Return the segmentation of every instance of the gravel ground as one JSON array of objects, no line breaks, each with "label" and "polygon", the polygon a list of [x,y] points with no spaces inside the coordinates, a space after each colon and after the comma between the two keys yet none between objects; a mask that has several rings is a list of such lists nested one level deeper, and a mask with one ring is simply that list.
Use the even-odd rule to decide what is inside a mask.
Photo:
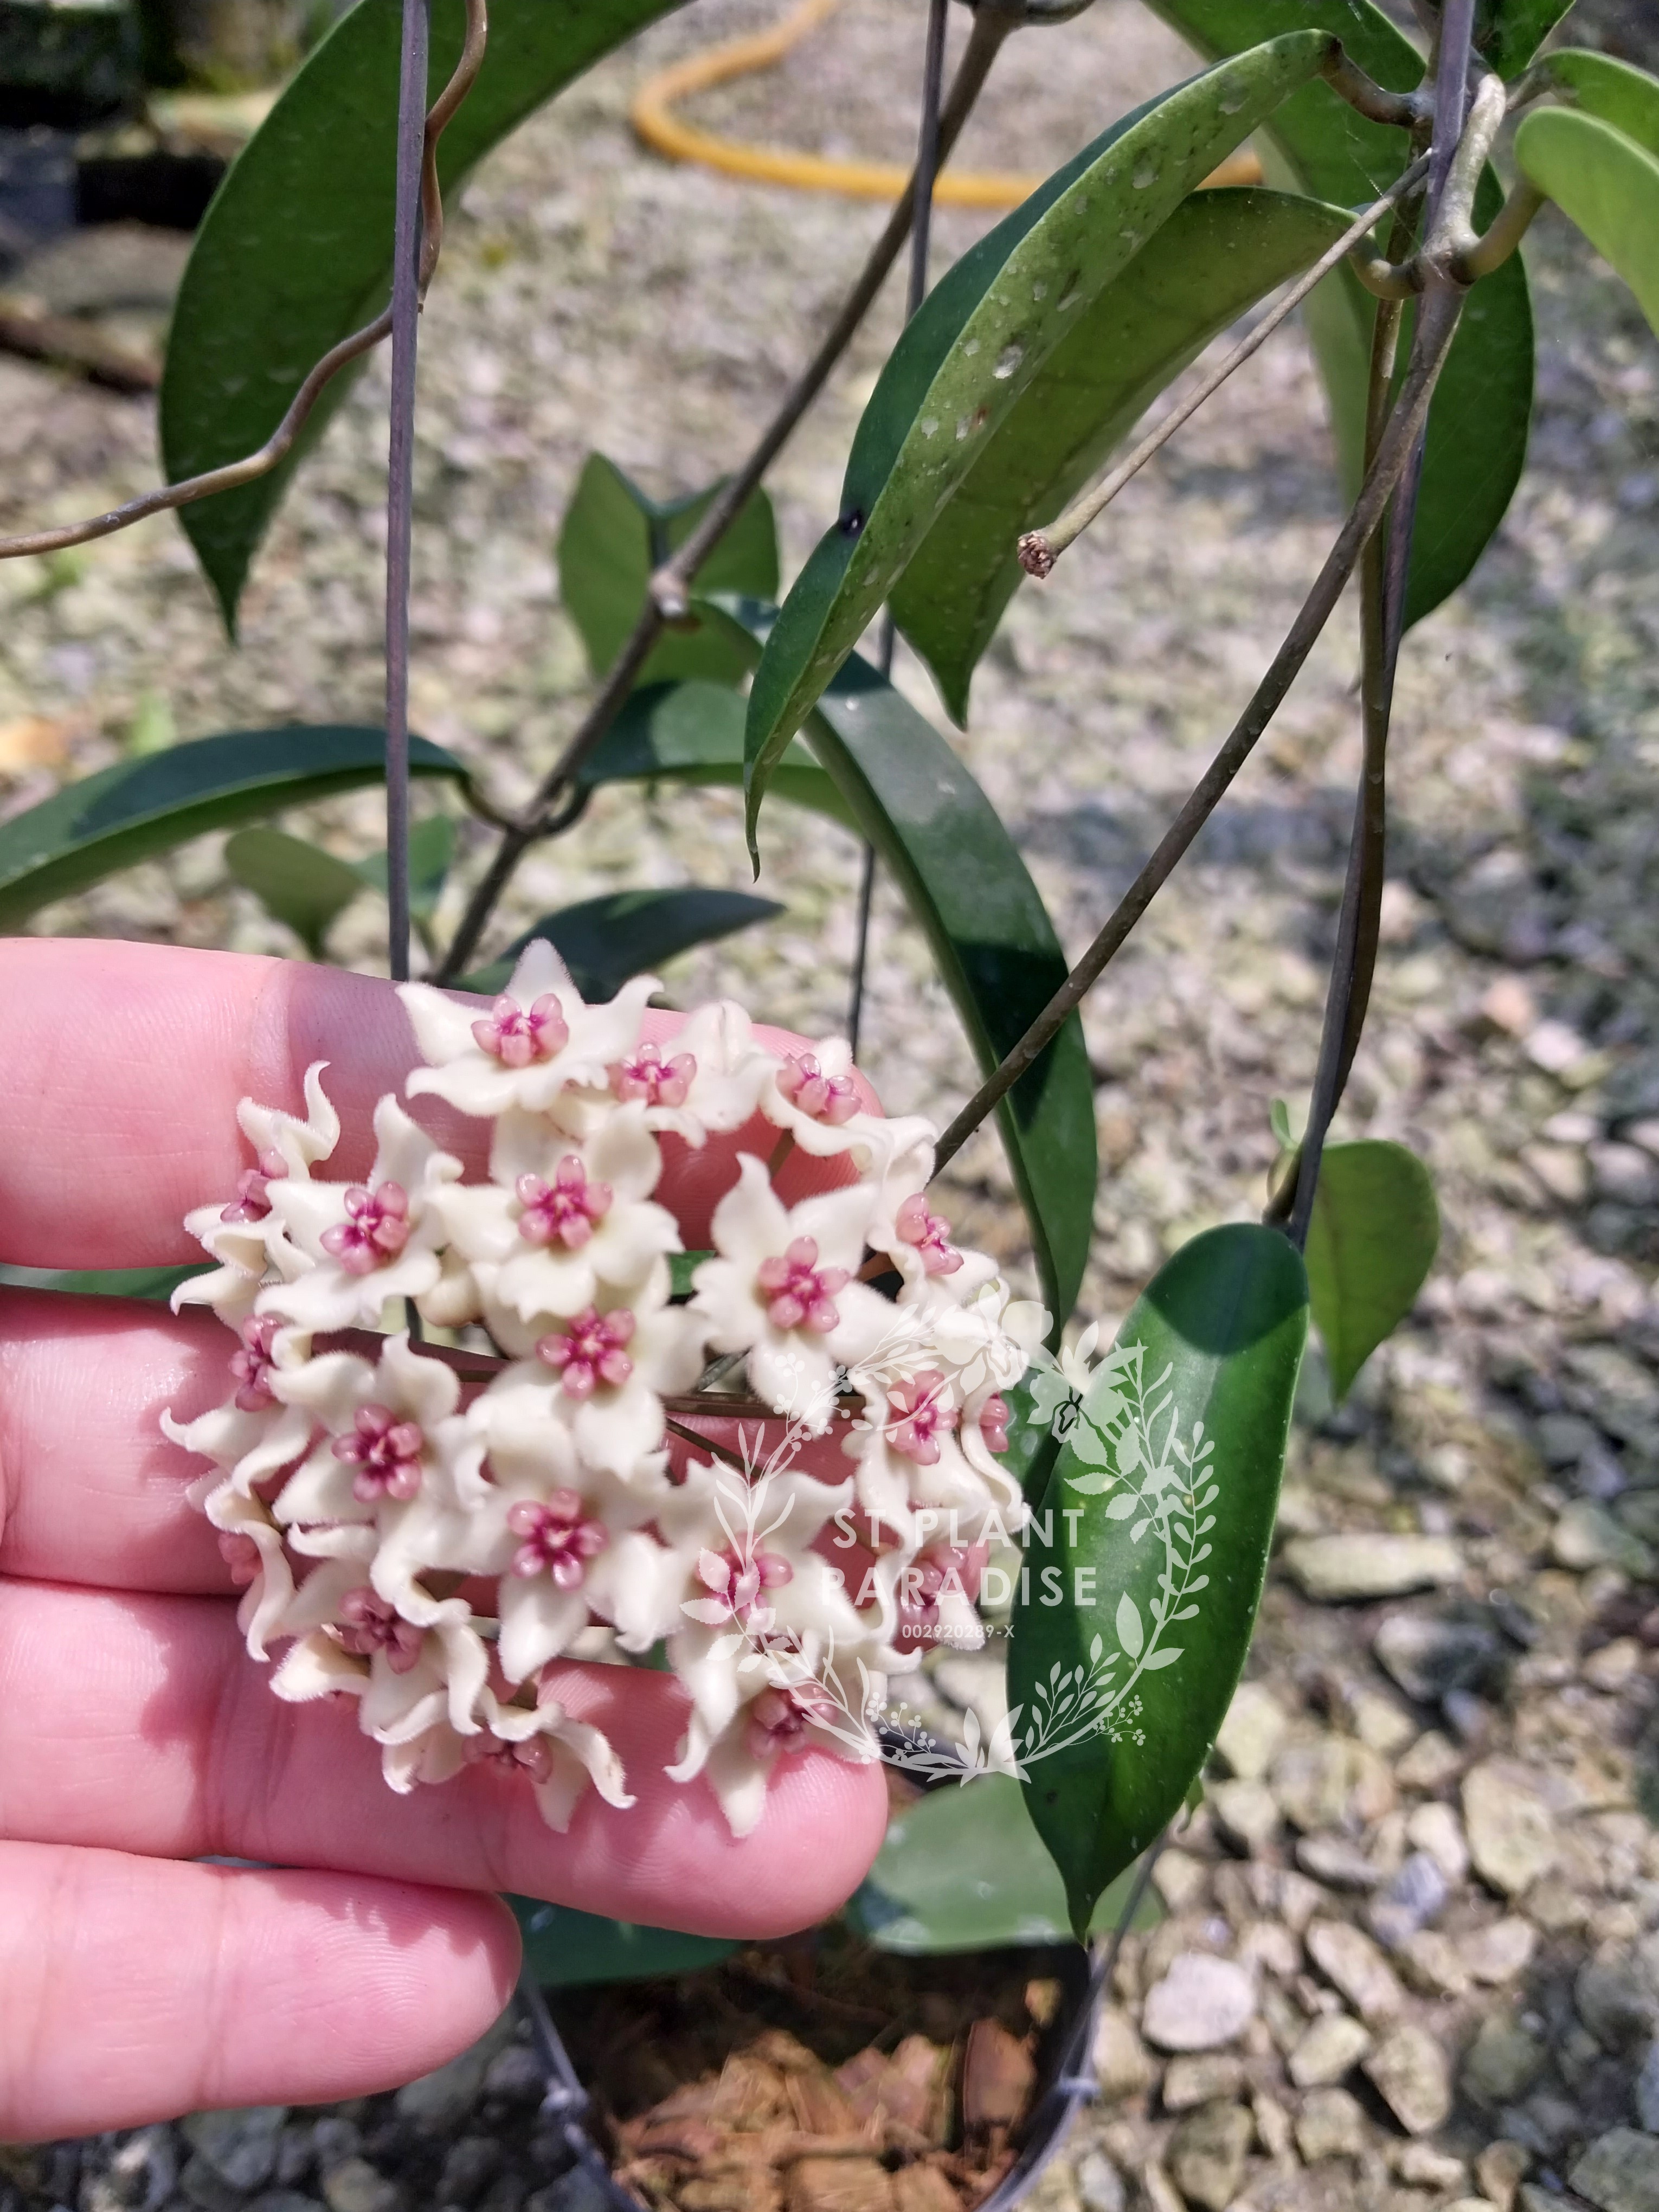
[{"label": "gravel ground", "polygon": [[[1432,1164],[1446,1224],[1440,1261],[1416,1312],[1340,1413],[1299,1425],[1265,1620],[1206,1805],[1158,1869],[1169,1919],[1127,1948],[1097,2054],[1103,2095],[1037,2192],[1043,2212],[1354,2207],[1364,2212],[1659,2207],[1659,957],[1655,949],[1659,356],[1631,302],[1549,218],[1531,250],[1544,350],[1530,468],[1509,520],[1473,585],[1407,641],[1399,690],[1390,879],[1374,1011],[1341,1127],[1407,1140]],[[524,793],[580,713],[586,673],[553,581],[556,520],[590,443],[663,489],[687,489],[727,466],[831,309],[880,213],[665,167],[638,154],[623,116],[644,69],[774,13],[769,0],[706,0],[597,72],[491,161],[463,197],[424,333],[413,693],[419,727],[476,760],[501,798]],[[963,750],[1018,835],[1068,945],[1080,946],[1186,789],[1285,627],[1337,522],[1316,386],[1299,338],[1287,331],[1147,471],[1044,592],[1027,591],[985,663]],[[1324,642],[1233,798],[1086,1009],[1104,1165],[1086,1312],[1118,1316],[1161,1256],[1200,1227],[1260,1206],[1272,1094],[1306,1094],[1358,758],[1352,623]],[[167,733],[376,715],[385,384],[370,374],[273,531],[231,653],[177,531],[163,521],[61,562],[0,569],[0,745],[13,805]],[[0,2206],[401,2212],[425,2204],[580,2212],[536,2133],[530,2057],[507,2029],[436,2082],[329,2113],[252,2114],[0,2159]],[[671,971],[678,999],[725,990],[808,1030],[840,1025],[857,856],[849,839],[777,807],[763,850],[786,918]],[[1073,27],[1021,41],[963,153],[985,165],[1048,167],[1185,65],[1176,44],[1127,0],[1104,0]],[[915,13],[855,0],[778,74],[709,97],[716,126],[803,146],[902,153],[920,30]],[[5,520],[92,511],[149,479],[150,410],[0,362]],[[700,793],[678,808],[614,792],[520,873],[499,938],[548,907],[630,883],[745,882],[735,800]],[[971,1073],[919,939],[886,892],[878,897],[868,1061],[890,1105],[949,1112]],[[292,943],[228,884],[210,840],[40,918],[40,927],[292,951]],[[848,435],[895,325],[887,301],[775,475],[788,561],[797,562],[832,512]],[[988,1140],[954,1164],[949,1207],[966,1234],[1024,1265],[1006,1178]],[[957,1658],[936,1684],[939,1711],[997,1704],[994,1669]],[[375,842],[367,799],[305,817],[308,831],[349,853]],[[337,954],[372,969],[384,915],[368,896],[338,926]],[[943,215],[941,258],[982,226]],[[900,657],[900,681],[933,713],[924,678]]]}]

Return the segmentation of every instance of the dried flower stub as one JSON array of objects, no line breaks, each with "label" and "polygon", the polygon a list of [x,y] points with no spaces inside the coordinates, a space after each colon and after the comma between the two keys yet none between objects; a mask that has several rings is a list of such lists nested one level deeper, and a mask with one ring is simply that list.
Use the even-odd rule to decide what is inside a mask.
[{"label": "dried flower stub", "polygon": [[[253,1158],[230,1201],[198,1208],[187,1224],[217,1264],[177,1294],[214,1309],[234,1334],[224,1404],[167,1433],[212,1464],[192,1488],[244,1592],[239,1619],[256,1659],[285,1644],[272,1686],[284,1699],[351,1696],[398,1790],[484,1759],[523,1778],[556,1828],[590,1782],[614,1806],[632,1802],[615,1747],[560,1702],[559,1662],[574,1658],[666,1664],[684,1687],[688,1720],[671,1777],[707,1777],[737,1834],[755,1826],[775,1762],[812,1743],[866,1759],[890,1673],[914,1667],[931,1635],[970,1644],[981,1634],[961,1562],[1022,1526],[1025,1508],[1006,1468],[1008,1388],[1023,1375],[1048,1316],[1011,1298],[988,1258],[957,1249],[926,1201],[933,1130],[866,1111],[839,1040],[791,1057],[768,1048],[734,1004],[699,1010],[664,1044],[642,1036],[652,977],[589,1007],[548,945],[533,944],[486,1016],[422,985],[402,990],[424,1062],[404,1086],[490,1123],[488,1180],[470,1182],[392,1096],[375,1109],[375,1164],[361,1184],[326,1179],[341,1128],[313,1066],[302,1118],[245,1102],[239,1115]],[[694,1148],[744,1132],[703,1257],[675,1293],[680,1227],[658,1196],[665,1137]],[[848,1159],[854,1180],[790,1206],[773,1188],[773,1167],[793,1147]],[[444,1357],[458,1333],[500,1355],[496,1366]],[[736,1441],[702,1451],[674,1431],[701,1423]],[[429,1340],[410,1342],[410,1305]]]}]

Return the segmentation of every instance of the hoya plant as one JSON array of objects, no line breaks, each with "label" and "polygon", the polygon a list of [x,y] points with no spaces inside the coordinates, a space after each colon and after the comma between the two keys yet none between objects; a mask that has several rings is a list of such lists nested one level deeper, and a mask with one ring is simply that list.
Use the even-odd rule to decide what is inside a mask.
[{"label": "hoya plant", "polygon": [[[1327,1141],[1363,1029],[1378,942],[1391,696],[1404,633],[1464,582],[1501,520],[1523,465],[1534,362],[1522,238],[1553,200],[1659,320],[1659,80],[1559,40],[1565,0],[1415,0],[1415,37],[1365,0],[1154,0],[1198,57],[1193,75],[1111,125],[927,288],[933,183],[1009,38],[1064,40],[1078,0],[979,0],[947,86],[945,0],[930,0],[916,170],[836,319],[752,448],[720,483],[655,500],[599,453],[581,470],[557,538],[561,586],[593,672],[580,725],[524,806],[498,810],[460,757],[409,733],[409,566],[419,306],[439,270],[445,198],[507,133],[672,0],[358,0],[310,54],[225,179],[191,251],[170,341],[160,412],[165,484],[111,514],[0,543],[3,556],[51,553],[175,509],[234,635],[240,596],[283,494],[368,354],[392,341],[386,728],[294,726],[213,736],[92,776],[0,827],[0,917],[15,928],[49,902],[209,830],[227,830],[226,866],[315,957],[365,881],[386,891],[391,954],[422,1064],[374,1113],[374,1167],[360,1182],[329,1172],[342,1129],[328,1070],[297,1100],[246,1101],[246,1172],[190,1216],[207,1261],[169,1288],[228,1326],[224,1402],[171,1431],[202,1465],[196,1493],[243,1589],[242,1628],[279,1698],[350,1697],[396,1790],[495,1762],[561,1827],[586,1790],[625,1809],[631,1780],[602,1726],[561,1695],[568,1654],[671,1670],[686,1716],[667,1772],[750,1830],[781,1764],[810,1744],[974,1786],[887,1853],[858,1911],[877,1939],[917,1948],[961,1909],[930,1873],[956,1820],[963,1869],[1018,1869],[1078,1936],[1179,1813],[1202,1770],[1250,1644],[1310,1318],[1338,1397],[1416,1299],[1438,1234],[1428,1176],[1398,1146]],[[1014,596],[1046,578],[1139,468],[1299,307],[1322,373],[1348,511],[1289,634],[1132,885],[1071,963],[1010,833],[940,727],[890,680],[896,634],[933,675],[944,718],[968,722],[975,671]],[[1356,578],[1364,761],[1315,1083],[1304,1106],[1275,1109],[1280,1155],[1262,1218],[1198,1235],[1156,1273],[1110,1345],[1069,1328],[1088,1256],[1098,1161],[1079,1006],[1241,771]],[[856,829],[922,929],[983,1078],[947,1128],[883,1115],[845,1036],[805,1046],[731,1002],[678,1016],[653,1005],[661,962],[768,916],[767,826],[780,805]],[[502,945],[499,903],[526,852],[581,829],[592,793],[613,783],[741,786],[758,892],[641,890],[555,912]],[[908,245],[911,314],[861,413],[836,514],[785,592],[764,477]],[[994,1118],[1024,1212],[1039,1298],[1019,1297],[935,1209],[933,1179]],[[988,1613],[1009,1627],[1007,1720],[945,1746],[903,1724],[903,1683],[933,1643],[980,1644]],[[349,861],[270,825],[289,809],[384,780],[386,849]],[[447,818],[409,825],[412,777],[446,782],[488,829],[460,854]],[[410,1108],[434,1097],[480,1131],[470,1165],[434,1140]],[[1270,182],[1222,188],[1206,181],[1249,141]],[[439,894],[460,873],[464,918],[440,941]],[[1030,1862],[1016,1788],[1060,1877]]]}]

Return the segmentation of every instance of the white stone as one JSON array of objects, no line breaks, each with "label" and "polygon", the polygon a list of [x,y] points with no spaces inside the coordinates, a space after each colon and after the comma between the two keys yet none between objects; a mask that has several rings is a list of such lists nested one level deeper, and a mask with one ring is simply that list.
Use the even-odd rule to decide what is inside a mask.
[{"label": "white stone", "polygon": [[1203,1953],[1184,1952],[1175,1957],[1164,1978],[1146,1993],[1140,2028],[1147,2041],[1170,2052],[1215,2050],[1236,2039],[1256,2014],[1256,1987],[1252,1975],[1238,1964]]},{"label": "white stone", "polygon": [[1287,1717],[1279,1702],[1264,1685],[1247,1681],[1237,1687],[1216,1739],[1215,1749],[1235,1778],[1257,1781],[1266,1774],[1287,1726]]}]

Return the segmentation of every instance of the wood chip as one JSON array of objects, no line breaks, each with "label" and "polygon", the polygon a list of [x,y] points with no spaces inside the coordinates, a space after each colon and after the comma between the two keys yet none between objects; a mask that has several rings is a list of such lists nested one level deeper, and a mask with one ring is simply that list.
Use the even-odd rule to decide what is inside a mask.
[{"label": "wood chip", "polygon": [[963,2065],[962,2098],[963,2127],[970,2133],[1012,2126],[1026,2111],[1036,2081],[1036,2063],[1027,2045],[994,2020],[978,2020],[969,2029]]},{"label": "wood chip", "polygon": [[893,2179],[874,2158],[858,2159],[805,2159],[790,2167],[784,2200],[787,2212],[896,2212]]}]

